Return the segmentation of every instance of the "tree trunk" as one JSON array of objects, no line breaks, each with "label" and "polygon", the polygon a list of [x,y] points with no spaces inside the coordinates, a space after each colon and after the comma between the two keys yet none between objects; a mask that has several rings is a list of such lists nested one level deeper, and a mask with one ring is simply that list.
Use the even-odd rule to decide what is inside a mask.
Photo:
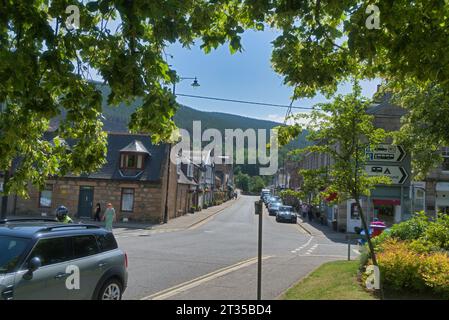
[{"label": "tree trunk", "polygon": [[[364,229],[370,253],[371,258],[374,266],[378,267],[376,256],[372,242],[369,234],[369,230],[362,207],[360,203],[360,200],[357,196],[355,200],[358,210],[359,210],[363,228]],[[383,282],[379,281],[379,286],[380,296],[382,300],[383,298],[383,294],[382,283]]]}]

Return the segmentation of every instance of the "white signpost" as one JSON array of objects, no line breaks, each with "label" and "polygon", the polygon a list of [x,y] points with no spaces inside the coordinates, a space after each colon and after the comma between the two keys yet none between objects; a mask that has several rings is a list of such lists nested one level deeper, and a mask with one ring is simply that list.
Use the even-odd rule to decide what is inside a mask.
[{"label": "white signpost", "polygon": [[373,149],[367,148],[366,151],[367,161],[372,162],[400,162],[406,157],[406,153],[401,145],[395,145],[381,144]]},{"label": "white signpost", "polygon": [[402,184],[407,180],[408,176],[408,174],[404,168],[400,166],[386,165],[374,165],[370,164],[372,165],[367,165],[365,166],[368,176],[385,176],[390,178],[393,184]]}]

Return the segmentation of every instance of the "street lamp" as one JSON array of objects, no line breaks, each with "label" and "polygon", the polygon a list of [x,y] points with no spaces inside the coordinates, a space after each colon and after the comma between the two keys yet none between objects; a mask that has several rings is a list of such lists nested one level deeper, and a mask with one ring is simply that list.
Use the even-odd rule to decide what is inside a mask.
[{"label": "street lamp", "polygon": [[173,83],[173,88],[172,92],[176,97],[175,89],[176,91],[176,84],[177,80],[178,82],[184,80],[193,80],[191,86],[195,88],[200,86],[199,82],[198,81],[197,77],[178,77]]},{"label": "street lamp", "polygon": [[[170,142],[169,146],[168,159],[168,170],[167,174],[166,191],[165,207],[164,212],[164,223],[168,223],[168,195],[169,191],[170,175],[170,168],[171,168],[170,164],[171,144]],[[177,77],[173,83],[173,88],[172,92],[175,97],[176,97],[175,91],[176,87],[176,81],[189,80],[194,80],[191,85],[193,87],[199,87],[200,85],[197,79],[197,77]]]}]

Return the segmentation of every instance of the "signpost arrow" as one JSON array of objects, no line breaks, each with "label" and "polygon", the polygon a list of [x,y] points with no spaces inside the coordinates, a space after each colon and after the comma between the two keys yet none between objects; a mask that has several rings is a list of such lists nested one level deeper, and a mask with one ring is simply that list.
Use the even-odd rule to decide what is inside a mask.
[{"label": "signpost arrow", "polygon": [[408,177],[408,174],[404,168],[400,166],[386,165],[366,165],[365,167],[366,173],[367,171],[368,176],[386,176],[390,178],[393,184],[404,184]]},{"label": "signpost arrow", "polygon": [[372,149],[368,148],[366,150],[367,161],[371,161],[372,162],[376,161],[381,162],[400,162],[406,157],[406,153],[403,147],[399,145],[380,144],[376,147]]}]

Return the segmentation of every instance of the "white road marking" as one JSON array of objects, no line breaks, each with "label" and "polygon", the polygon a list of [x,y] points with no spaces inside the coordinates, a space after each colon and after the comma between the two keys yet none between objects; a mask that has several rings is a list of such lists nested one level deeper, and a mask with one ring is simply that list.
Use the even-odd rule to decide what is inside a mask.
[{"label": "white road marking", "polygon": [[309,255],[318,247],[318,244],[315,244],[315,245],[311,247],[311,248],[307,250],[306,254]]},{"label": "white road marking", "polygon": [[[255,257],[218,270],[189,281],[183,283],[148,296],[140,299],[141,300],[163,300],[173,296],[187,290],[191,289],[200,285],[206,282],[217,278],[242,268],[247,267],[253,264],[257,263],[257,257]],[[261,258],[263,260],[273,257],[271,256],[265,256]]]},{"label": "white road marking", "polygon": [[297,253],[295,252],[300,251],[309,245],[313,239],[313,236],[311,236],[309,240],[303,245],[291,251],[291,253]]}]

